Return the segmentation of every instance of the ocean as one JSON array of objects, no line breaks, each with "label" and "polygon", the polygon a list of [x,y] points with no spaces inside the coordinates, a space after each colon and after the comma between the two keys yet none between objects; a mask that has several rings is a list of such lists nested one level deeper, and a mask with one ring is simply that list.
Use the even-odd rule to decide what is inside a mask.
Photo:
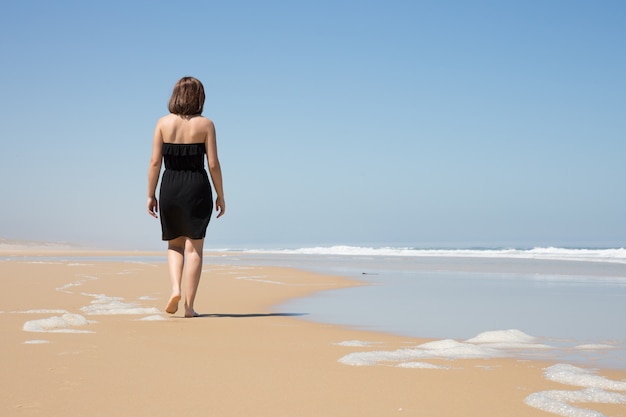
[{"label": "ocean", "polygon": [[267,265],[299,268],[325,274],[340,275],[362,282],[362,286],[322,292],[277,306],[276,312],[302,314],[303,319],[407,336],[455,341],[460,357],[477,346],[495,348],[493,355],[560,361],[594,367],[626,369],[626,249],[598,249],[533,248],[529,249],[419,249],[413,248],[334,246],[288,249],[223,251],[229,255],[207,261],[235,265]]}]

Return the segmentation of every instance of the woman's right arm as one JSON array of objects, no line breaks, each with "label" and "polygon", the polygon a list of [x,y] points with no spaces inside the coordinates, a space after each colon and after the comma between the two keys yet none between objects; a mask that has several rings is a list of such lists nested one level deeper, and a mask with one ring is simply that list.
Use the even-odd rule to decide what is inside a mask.
[{"label": "woman's right arm", "polygon": [[157,218],[158,206],[158,202],[156,198],[156,189],[161,168],[162,160],[162,150],[163,140],[160,127],[160,120],[155,127],[153,141],[152,152],[148,172],[148,193],[147,208],[150,215]]},{"label": "woman's right arm", "polygon": [[206,141],[207,162],[212,182],[216,193],[215,208],[218,213],[216,218],[221,217],[225,212],[225,202],[223,189],[221,168],[217,152],[216,135],[215,128],[213,122],[207,119],[209,124]]}]

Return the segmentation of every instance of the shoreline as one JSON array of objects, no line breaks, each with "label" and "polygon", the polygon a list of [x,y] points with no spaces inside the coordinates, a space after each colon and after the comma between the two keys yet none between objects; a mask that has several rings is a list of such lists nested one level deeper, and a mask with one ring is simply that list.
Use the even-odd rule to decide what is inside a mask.
[{"label": "shoreline", "polygon": [[[173,414],[235,416],[351,415],[376,416],[403,413],[422,416],[549,415],[524,403],[531,395],[552,390],[578,392],[581,388],[547,379],[545,371],[556,363],[509,358],[467,359],[426,358],[415,361],[413,367],[397,367],[391,359],[370,365],[352,366],[340,361],[353,353],[403,350],[441,341],[365,331],[299,319],[307,312],[275,313],[276,304],[323,290],[362,285],[345,277],[327,276],[296,269],[259,266],[205,265],[197,305],[202,318],[186,319],[161,312],[170,293],[166,264],[104,261],[31,263],[14,258],[0,263],[2,276],[9,290],[0,295],[4,358],[9,358],[0,389],[3,408],[11,415],[67,415],[167,416]],[[74,328],[94,333],[24,332],[24,323],[60,315],[61,309],[95,322]],[[584,404],[608,416],[624,415],[625,404]],[[141,314],[90,314],[89,307],[143,309]],[[619,383],[626,380],[625,371],[602,369],[595,376]],[[100,256],[137,256],[135,252],[97,251]],[[188,404],[170,404],[165,397],[183,398]],[[77,255],[75,251],[58,251],[55,256]],[[142,256],[164,256],[163,252],[142,252]]]}]

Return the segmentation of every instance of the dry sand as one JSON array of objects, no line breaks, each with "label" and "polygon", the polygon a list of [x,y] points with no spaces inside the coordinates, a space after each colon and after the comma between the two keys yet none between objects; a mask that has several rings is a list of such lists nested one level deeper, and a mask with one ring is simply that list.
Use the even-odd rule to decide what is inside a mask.
[{"label": "dry sand", "polygon": [[[548,389],[574,389],[545,379],[542,371],[549,363],[503,359],[475,360],[427,360],[431,364],[446,365],[448,369],[407,369],[384,365],[370,366],[347,366],[337,360],[351,352],[382,349],[391,350],[428,341],[302,321],[297,310],[291,315],[273,313],[272,305],[317,291],[359,284],[345,279],[280,268],[219,266],[219,256],[207,256],[195,308],[205,316],[191,319],[181,318],[182,305],[173,317],[162,312],[169,297],[168,269],[164,263],[100,262],[87,259],[83,261],[38,261],[21,256],[37,252],[5,248],[3,255],[12,255],[0,262],[0,312],[2,375],[0,379],[0,416],[103,416],[130,417],[215,416],[220,417],[427,416],[555,416],[524,404],[528,394]],[[96,321],[76,328],[94,333],[43,333],[23,331],[25,322],[62,315],[62,310]],[[134,303],[137,308],[158,308],[162,313],[103,315],[87,315],[81,308],[91,305],[97,293],[120,298],[119,303]],[[625,405],[583,404],[608,416],[626,416]],[[352,340],[379,342],[371,347],[346,347],[337,344]],[[626,380],[626,371],[603,371],[599,374],[617,380]],[[138,320],[147,316],[164,320]]]}]

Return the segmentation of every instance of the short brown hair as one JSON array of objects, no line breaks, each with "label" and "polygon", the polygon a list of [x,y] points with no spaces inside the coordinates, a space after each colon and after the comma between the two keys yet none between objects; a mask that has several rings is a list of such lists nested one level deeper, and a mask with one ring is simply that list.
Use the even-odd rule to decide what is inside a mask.
[{"label": "short brown hair", "polygon": [[170,113],[181,115],[197,115],[202,113],[205,99],[204,89],[202,83],[197,79],[193,77],[183,77],[178,81],[174,87],[173,92],[169,101],[168,108]]}]

